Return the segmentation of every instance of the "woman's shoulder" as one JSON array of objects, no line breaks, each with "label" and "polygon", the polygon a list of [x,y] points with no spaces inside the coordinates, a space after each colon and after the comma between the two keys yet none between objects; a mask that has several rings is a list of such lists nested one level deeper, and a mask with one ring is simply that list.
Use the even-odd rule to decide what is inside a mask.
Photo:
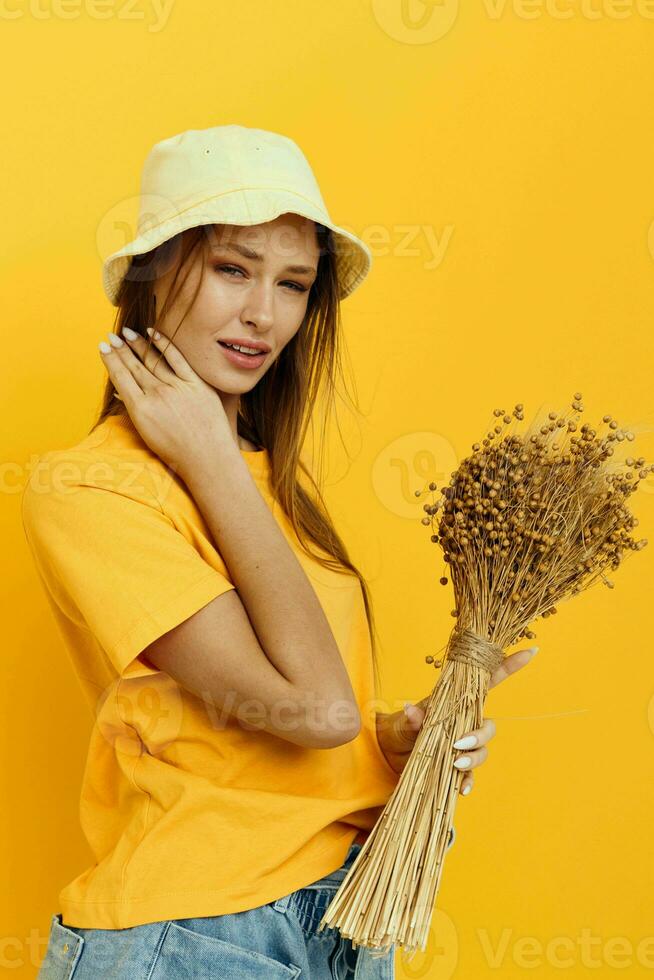
[{"label": "woman's shoulder", "polygon": [[53,509],[58,512],[96,505],[98,496],[90,491],[109,491],[120,496],[145,503],[160,509],[159,499],[165,484],[169,485],[175,478],[156,455],[138,438],[118,421],[112,421],[111,416],[75,443],[64,447],[50,449],[31,458],[28,476],[22,494],[22,509],[35,515],[42,514],[46,519]]}]

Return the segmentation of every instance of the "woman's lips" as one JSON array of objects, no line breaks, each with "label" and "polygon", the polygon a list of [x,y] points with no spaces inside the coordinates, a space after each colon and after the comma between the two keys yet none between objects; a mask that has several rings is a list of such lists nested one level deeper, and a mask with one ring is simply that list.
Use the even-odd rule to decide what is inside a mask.
[{"label": "woman's lips", "polygon": [[244,354],[232,348],[226,347],[222,342],[218,341],[218,344],[225,356],[234,364],[239,367],[250,369],[256,368],[262,364],[267,356],[267,352],[263,352],[257,355]]}]

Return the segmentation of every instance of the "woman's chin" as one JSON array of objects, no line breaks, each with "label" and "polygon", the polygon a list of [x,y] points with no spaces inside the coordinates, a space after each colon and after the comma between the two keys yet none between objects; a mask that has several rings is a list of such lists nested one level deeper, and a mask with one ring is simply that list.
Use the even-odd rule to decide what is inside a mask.
[{"label": "woman's chin", "polygon": [[241,395],[252,389],[255,382],[255,378],[246,377],[242,379],[232,377],[226,372],[217,373],[206,376],[200,375],[204,381],[216,390],[220,395]]}]

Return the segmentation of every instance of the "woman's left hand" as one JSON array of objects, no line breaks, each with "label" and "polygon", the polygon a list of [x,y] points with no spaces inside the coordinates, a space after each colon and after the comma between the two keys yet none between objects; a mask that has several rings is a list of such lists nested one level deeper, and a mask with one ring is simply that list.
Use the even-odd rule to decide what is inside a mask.
[{"label": "woman's left hand", "polygon": [[[377,713],[376,720],[378,741],[381,749],[391,768],[400,774],[405,767],[423,723],[430,694],[414,705],[407,702],[408,716],[403,710],[392,713]],[[454,745],[458,749],[468,751],[458,751],[455,764],[465,758],[469,760],[467,765],[456,767],[466,771],[466,775],[461,782],[459,790],[462,795],[469,793],[474,783],[474,778],[471,770],[483,763],[488,755],[487,743],[496,733],[495,722],[490,718],[485,718],[480,728],[464,734]],[[532,658],[537,648],[532,647],[518,651],[506,657],[500,666],[491,675],[488,686],[489,690],[525,666]],[[463,742],[463,738],[475,740]]]}]

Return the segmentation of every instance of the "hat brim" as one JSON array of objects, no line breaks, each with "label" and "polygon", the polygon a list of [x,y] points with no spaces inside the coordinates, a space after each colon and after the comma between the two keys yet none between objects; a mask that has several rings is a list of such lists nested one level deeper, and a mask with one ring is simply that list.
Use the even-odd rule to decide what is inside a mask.
[{"label": "hat brim", "polygon": [[[115,306],[123,278],[128,275],[132,257],[146,253],[185,230],[203,225],[228,224],[248,226],[270,221],[282,214],[290,212],[298,214],[329,227],[334,234],[336,267],[339,286],[339,298],[343,299],[352,293],[366,277],[372,264],[372,255],[367,245],[354,234],[331,222],[327,214],[300,195],[275,188],[249,188],[221,193],[197,203],[143,231],[133,240],[104,260],[102,270],[103,288],[110,302]],[[148,271],[139,269],[139,279],[146,275]]]}]

